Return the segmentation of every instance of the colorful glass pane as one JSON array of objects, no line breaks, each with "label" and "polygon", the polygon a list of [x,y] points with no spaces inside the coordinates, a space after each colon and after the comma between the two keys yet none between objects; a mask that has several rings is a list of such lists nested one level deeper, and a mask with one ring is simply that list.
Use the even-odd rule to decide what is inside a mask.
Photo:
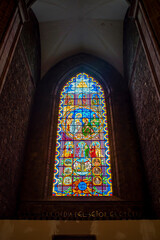
[{"label": "colorful glass pane", "polygon": [[111,169],[110,165],[109,142],[108,136],[107,119],[105,98],[103,89],[95,79],[85,73],[80,73],[75,77],[74,77],[66,83],[61,92],[59,108],[58,123],[56,145],[56,150],[54,168],[53,191],[52,196],[111,196],[112,192]]}]

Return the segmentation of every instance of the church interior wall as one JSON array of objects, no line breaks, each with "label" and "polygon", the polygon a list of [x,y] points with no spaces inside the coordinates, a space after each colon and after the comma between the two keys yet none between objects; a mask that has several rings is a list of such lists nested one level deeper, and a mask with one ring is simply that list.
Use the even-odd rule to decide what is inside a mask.
[{"label": "church interior wall", "polygon": [[[93,56],[85,54],[80,54],[66,59],[52,68],[41,81],[37,88],[32,117],[30,124],[30,131],[31,133],[28,139],[25,157],[26,158],[24,175],[21,193],[21,199],[19,217],[23,219],[28,217],[32,219],[41,217],[42,219],[54,217],[55,211],[61,211],[66,208],[71,209],[72,207],[69,202],[63,204],[58,201],[54,202],[51,195],[52,190],[53,166],[50,162],[53,162],[54,156],[54,150],[56,135],[56,123],[58,114],[57,110],[59,102],[59,95],[58,93],[61,89],[61,85],[65,83],[65,79],[72,77],[81,68],[85,69],[85,66],[90,66],[90,71],[97,80],[95,72],[98,72],[105,79],[104,83],[110,87],[111,91],[110,97],[111,99],[110,107],[113,112],[113,120],[114,124],[113,129],[116,139],[114,143],[116,151],[112,150],[113,156],[113,160],[112,164],[113,170],[113,177],[114,195],[124,201],[134,201],[133,205],[139,203],[143,205],[144,195],[147,194],[143,190],[144,184],[142,164],[137,143],[137,136],[130,98],[128,92],[128,87],[121,75],[109,64]],[[80,206],[91,211],[91,208],[97,206],[92,203],[86,205],[74,202],[73,206],[78,210]],[[115,170],[116,168],[119,176],[116,183]],[[51,187],[48,189],[48,182],[51,178]],[[49,143],[50,135],[52,135],[52,141]],[[116,155],[117,153],[117,163],[115,163]],[[53,124],[51,124],[53,118],[55,118]],[[116,218],[116,216],[111,216],[111,218]],[[100,202],[98,206],[102,205]],[[135,169],[133,174],[133,168]]]},{"label": "church interior wall", "polygon": [[40,53],[38,44],[39,40],[38,25],[36,20],[31,13],[31,19],[24,27],[22,32],[13,57],[6,79],[0,98],[0,125],[1,149],[0,153],[1,157],[0,182],[0,203],[1,201],[0,214],[1,217],[9,217],[13,215],[16,207],[20,182],[23,166],[23,158],[30,115],[35,89],[35,84],[39,75],[39,53]]},{"label": "church interior wall", "polygon": [[[25,196],[26,192],[23,192],[24,196],[33,199],[39,199],[44,200],[44,192],[46,180],[49,176],[45,176],[47,164],[46,162],[48,151],[48,142],[49,130],[52,108],[52,97],[48,95],[48,90],[44,87],[46,83],[42,81],[37,90],[36,99],[34,96],[37,82],[40,78],[40,50],[38,22],[30,11],[29,15],[31,20],[25,23],[12,60],[0,98],[0,110],[1,114],[0,119],[1,153],[0,186],[1,190],[0,195],[0,200],[1,204],[0,213],[0,218],[9,218],[16,216],[15,212],[18,206],[18,202],[21,184],[21,175],[27,171],[35,172],[37,176],[32,183],[32,173],[26,175],[28,188],[32,185],[31,194]],[[159,160],[160,156],[159,147],[159,133],[160,127],[158,118],[160,110],[159,100],[151,71],[137,31],[135,24],[126,18],[124,26],[125,30],[124,35],[124,78],[128,83],[132,99],[132,103],[130,103],[130,98],[127,91],[125,95],[117,94],[117,99],[115,96],[115,102],[114,109],[121,107],[121,111],[114,110],[118,112],[120,121],[116,123],[118,128],[121,129],[118,134],[123,136],[124,120],[127,124],[125,131],[129,133],[126,137],[125,141],[130,140],[130,143],[122,148],[122,141],[117,146],[118,153],[122,153],[120,160],[125,157],[126,162],[132,154],[131,162],[126,164],[128,170],[128,175],[135,167],[133,159],[137,158],[139,162],[139,148],[135,148],[135,140],[132,141],[129,135],[134,136],[133,139],[137,138],[136,128],[132,128],[135,116],[137,126],[144,169],[140,169],[141,163],[136,166],[137,173],[133,182],[126,182],[127,176],[123,164],[119,162],[119,170],[122,176],[120,184],[122,186],[121,196],[125,196],[128,200],[134,199],[133,192],[125,191],[131,187],[136,191],[133,186],[135,182],[143,176],[143,170],[144,170],[146,187],[143,189],[145,193],[149,191],[150,196],[155,218],[159,218],[160,214],[159,177],[160,179],[159,166]],[[31,164],[24,172],[24,152],[27,136],[30,143],[30,147],[27,151],[31,151],[30,158],[27,164],[36,162],[36,164]],[[0,38],[2,38],[6,28],[3,26],[7,26],[9,17],[6,11],[6,16],[0,24]],[[10,10],[8,7],[8,1],[3,7],[11,12],[15,5],[10,4]],[[132,114],[131,105],[133,105],[134,111],[134,117]],[[124,109],[124,103],[128,103],[128,108]],[[33,125],[29,124],[31,115]],[[134,150],[138,151],[138,155],[134,155]],[[49,82],[48,89],[53,85]],[[57,71],[53,77],[58,77]],[[142,197],[139,190],[139,200]],[[16,228],[16,221],[12,226]],[[33,100],[36,107],[33,109]],[[4,227],[5,222],[0,226]],[[35,134],[35,138],[30,137]],[[39,106],[40,98],[42,101]],[[41,94],[43,88],[43,97]],[[128,149],[131,149],[130,155]],[[13,0],[9,2],[15,3]],[[157,231],[154,228],[153,232]]]},{"label": "church interior wall", "polygon": [[130,19],[126,18],[124,25],[124,65],[125,77],[128,82],[132,100],[137,126],[140,142],[141,150],[144,166],[147,183],[154,213],[156,217],[160,217],[160,210],[159,206],[160,200],[160,193],[159,184],[160,174],[159,170],[160,166],[160,149],[159,151],[160,135],[159,133],[160,129],[160,123],[159,119],[160,111],[160,104],[159,99],[154,82],[153,76],[149,67],[145,53],[134,22]]},{"label": "church interior wall", "polygon": [[11,0],[7,0],[9,1],[1,1],[0,4],[0,17],[1,15],[0,20],[1,20],[0,23],[0,40],[2,39],[8,26],[10,21],[10,17],[11,15],[14,11],[16,7],[16,5],[15,1]]},{"label": "church interior wall", "polygon": [[52,236],[61,235],[69,236],[67,235],[95,236],[97,240],[109,239],[112,240],[123,240],[127,239],[134,240],[156,240],[160,239],[160,230],[159,232],[160,222],[158,221],[144,220],[138,221],[134,220],[128,221],[71,221],[43,221],[45,220],[37,221],[39,220],[33,221],[27,221],[5,220],[0,222],[0,239],[3,240],[22,240],[20,239],[27,240],[52,240]]}]

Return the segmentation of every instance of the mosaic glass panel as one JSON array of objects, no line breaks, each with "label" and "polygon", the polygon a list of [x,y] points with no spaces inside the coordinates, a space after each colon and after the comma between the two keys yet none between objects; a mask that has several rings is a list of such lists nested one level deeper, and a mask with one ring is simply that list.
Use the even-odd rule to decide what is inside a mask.
[{"label": "mosaic glass panel", "polygon": [[56,148],[54,167],[53,192],[52,196],[112,196],[112,188],[111,171],[108,134],[107,119],[106,106],[104,92],[100,84],[92,77],[85,73],[80,73],[66,83],[61,92],[59,108]]}]

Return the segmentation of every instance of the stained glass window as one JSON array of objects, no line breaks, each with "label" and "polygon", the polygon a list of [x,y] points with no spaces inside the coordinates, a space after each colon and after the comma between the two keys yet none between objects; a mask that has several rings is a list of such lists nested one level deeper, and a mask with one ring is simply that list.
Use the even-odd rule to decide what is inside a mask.
[{"label": "stained glass window", "polygon": [[54,167],[53,192],[52,196],[112,196],[112,184],[111,175],[110,158],[109,145],[107,121],[106,106],[104,92],[100,84],[92,77],[85,73],[80,73],[68,81],[63,88],[61,92],[59,108],[56,148]]}]

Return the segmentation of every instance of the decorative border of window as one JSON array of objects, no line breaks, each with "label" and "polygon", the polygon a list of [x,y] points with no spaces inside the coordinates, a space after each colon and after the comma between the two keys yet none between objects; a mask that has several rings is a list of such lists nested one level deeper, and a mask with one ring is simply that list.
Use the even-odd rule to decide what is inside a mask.
[{"label": "decorative border of window", "polygon": [[80,73],[68,81],[63,88],[61,92],[60,99],[58,119],[57,135],[54,170],[53,191],[52,196],[112,196],[112,186],[109,147],[106,107],[104,91],[98,82],[92,77],[85,73]]}]

